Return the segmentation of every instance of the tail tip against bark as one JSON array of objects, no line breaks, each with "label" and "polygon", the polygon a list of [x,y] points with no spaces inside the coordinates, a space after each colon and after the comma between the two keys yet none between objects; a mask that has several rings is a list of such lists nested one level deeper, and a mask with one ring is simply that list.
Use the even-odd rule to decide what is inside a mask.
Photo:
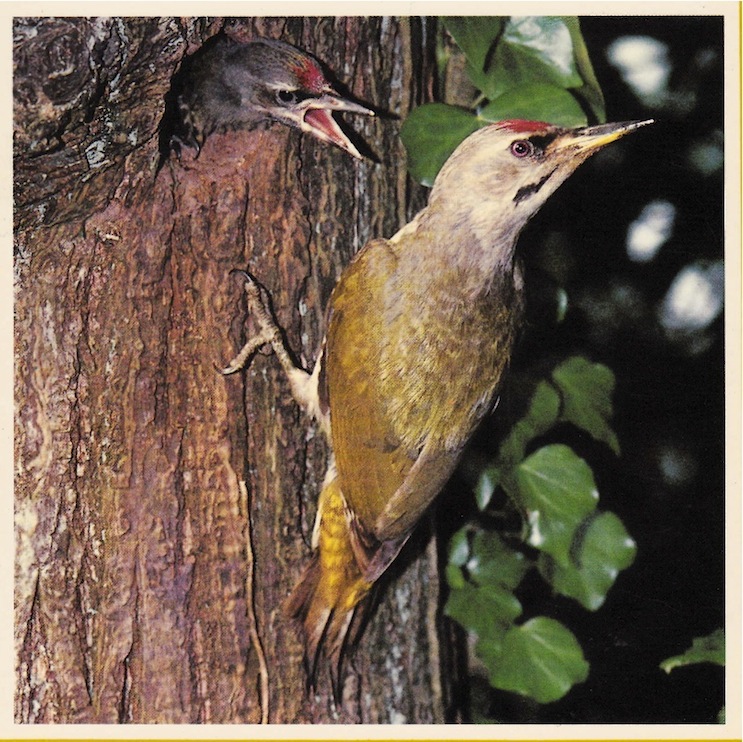
[{"label": "tail tip against bark", "polygon": [[363,617],[366,613],[368,597],[346,610],[331,604],[326,600],[318,589],[322,575],[319,557],[317,551],[286,602],[285,611],[287,615],[299,621],[302,626],[305,647],[304,660],[307,676],[307,691],[315,690],[318,670],[321,664],[321,655],[325,657],[330,675],[333,695],[336,705],[341,706],[343,685],[342,680],[343,662],[347,653],[353,645],[360,631],[350,631],[352,626],[362,627],[364,623]]}]

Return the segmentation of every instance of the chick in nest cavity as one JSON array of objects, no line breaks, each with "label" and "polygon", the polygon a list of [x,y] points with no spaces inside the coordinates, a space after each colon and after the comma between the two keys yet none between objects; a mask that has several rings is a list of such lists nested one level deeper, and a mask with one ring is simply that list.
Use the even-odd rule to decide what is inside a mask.
[{"label": "chick in nest cavity", "polygon": [[308,53],[282,41],[270,39],[257,39],[242,43],[222,32],[209,39],[197,52],[186,59],[172,81],[171,89],[166,97],[166,109],[160,128],[160,169],[173,150],[179,158],[183,146],[195,149],[197,157],[208,136],[214,132],[253,128],[260,124],[276,122],[304,131],[322,141],[331,143],[359,159],[363,156],[334,118],[334,112],[346,112],[373,116],[372,110],[340,94],[330,82],[320,63]]}]

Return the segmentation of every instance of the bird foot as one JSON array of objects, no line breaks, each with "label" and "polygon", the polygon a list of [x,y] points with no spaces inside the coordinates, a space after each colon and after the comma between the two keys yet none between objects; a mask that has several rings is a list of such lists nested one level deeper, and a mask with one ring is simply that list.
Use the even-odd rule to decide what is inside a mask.
[{"label": "bird foot", "polygon": [[247,297],[249,313],[255,317],[259,330],[258,334],[249,339],[240,351],[226,367],[218,370],[225,376],[236,373],[245,367],[253,354],[264,345],[271,346],[285,373],[292,396],[299,406],[308,414],[322,423],[329,430],[329,422],[320,408],[317,386],[320,367],[318,362],[315,373],[309,373],[294,361],[285,343],[282,331],[274,319],[269,308],[270,302],[268,293],[253,276],[243,271],[232,271],[242,273],[245,278],[245,290]]},{"label": "bird foot", "polygon": [[252,355],[264,345],[271,345],[283,363],[283,356],[287,355],[280,329],[274,320],[268,308],[268,298],[263,296],[265,292],[253,276],[243,271],[235,271],[243,274],[245,278],[245,288],[248,304],[248,312],[255,317],[259,327],[259,333],[247,341],[239,352],[229,363],[226,367],[219,370],[222,375],[231,375],[243,369]]}]

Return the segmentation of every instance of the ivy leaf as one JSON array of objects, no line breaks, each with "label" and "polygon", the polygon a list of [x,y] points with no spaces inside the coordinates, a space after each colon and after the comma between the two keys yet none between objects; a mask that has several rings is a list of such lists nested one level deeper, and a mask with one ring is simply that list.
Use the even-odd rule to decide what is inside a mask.
[{"label": "ivy leaf", "polygon": [[495,633],[486,639],[479,639],[475,645],[475,653],[483,662],[488,670],[489,674],[493,673],[497,667],[501,659],[503,648],[503,640],[508,629],[504,626],[500,633]]},{"label": "ivy leaf", "polygon": [[446,565],[445,572],[446,581],[448,586],[453,589],[460,589],[464,587],[466,583],[466,580],[463,572],[461,568],[451,563]]},{"label": "ivy leaf", "polygon": [[510,625],[522,612],[521,604],[511,592],[501,587],[492,585],[478,586],[466,582],[463,587],[451,591],[444,607],[444,613],[468,630],[482,638],[488,638],[503,632],[504,627]]},{"label": "ivy leaf", "polygon": [[488,84],[488,74],[490,52],[502,30],[504,19],[497,16],[459,16],[457,17],[446,17],[442,19],[446,28],[464,54],[468,62],[467,73],[476,88],[482,91]]},{"label": "ivy leaf", "polygon": [[527,411],[523,418],[516,423],[508,435],[501,444],[498,453],[498,467],[506,470],[517,465],[524,457],[527,446],[531,440],[547,432],[558,421],[560,406],[560,397],[556,390],[548,381],[542,380],[537,384],[530,399]]},{"label": "ivy leaf", "polygon": [[494,585],[503,587],[509,590],[515,590],[523,578],[530,565],[523,553],[510,549],[494,531],[480,531],[475,536],[472,543],[472,554],[466,565],[468,573],[474,582],[482,586]]},{"label": "ivy leaf", "polygon": [[576,530],[586,517],[596,509],[598,494],[590,467],[567,446],[558,444],[542,447],[516,467],[515,477],[504,480],[509,495],[526,511],[529,528],[528,543],[553,557],[558,564],[566,567],[570,565],[570,550]]},{"label": "ivy leaf", "polygon": [[498,659],[489,668],[491,672],[489,680],[494,687],[527,696],[541,703],[550,703],[563,697],[575,684],[585,681],[588,675],[589,666],[574,635],[560,623],[547,617],[536,617],[519,626],[510,627],[503,638],[499,653],[492,652],[493,647],[487,647],[490,659]]},{"label": "ivy leaf", "polygon": [[571,565],[565,566],[556,564],[548,555],[542,555],[538,564],[540,572],[558,593],[578,600],[586,609],[594,611],[603,605],[607,594],[621,570],[628,568],[634,560],[637,546],[626,531],[622,522],[614,513],[605,512],[593,517],[589,517],[576,533],[571,551]]},{"label": "ivy leaf", "polygon": [[552,376],[562,394],[563,403],[562,418],[589,433],[594,439],[606,443],[618,455],[620,451],[618,439],[609,425],[609,421],[613,414],[612,397],[615,385],[614,375],[609,368],[601,364],[593,363],[582,357],[576,355],[554,369]]},{"label": "ivy leaf", "polygon": [[555,423],[558,417],[560,401],[555,389],[546,380],[541,380],[537,385],[530,400],[526,418],[534,435],[540,435],[548,431]]},{"label": "ivy leaf", "polygon": [[725,666],[725,641],[724,632],[721,628],[716,630],[707,636],[693,639],[692,645],[687,651],[680,655],[669,658],[660,663],[660,667],[667,673],[678,667],[707,662]]},{"label": "ivy leaf", "polygon": [[430,103],[413,109],[401,128],[400,135],[408,156],[408,169],[412,177],[425,186],[432,186],[437,174],[450,155],[463,140],[487,123],[477,117],[474,112],[439,103]]},{"label": "ivy leaf", "polygon": [[536,82],[543,82],[565,89],[578,87],[584,84],[576,66],[572,36],[569,28],[560,17],[540,16],[509,17],[493,54],[492,72],[487,83],[481,88],[486,97],[492,100],[508,91],[526,86]]},{"label": "ivy leaf", "polygon": [[560,126],[571,127],[587,124],[587,118],[578,101],[568,90],[551,84],[543,83],[533,83],[518,86],[503,93],[479,110],[479,115],[487,121],[495,122],[511,118],[529,120],[540,120]]}]

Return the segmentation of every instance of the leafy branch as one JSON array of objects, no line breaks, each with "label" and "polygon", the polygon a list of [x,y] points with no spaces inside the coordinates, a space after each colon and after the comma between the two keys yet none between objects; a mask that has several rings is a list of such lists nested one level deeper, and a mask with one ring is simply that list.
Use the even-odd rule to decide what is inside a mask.
[{"label": "leafy branch", "polygon": [[526,412],[501,443],[496,460],[481,471],[474,491],[479,509],[485,513],[491,506],[496,490],[501,489],[521,519],[521,538],[514,546],[493,530],[469,523],[454,534],[450,542],[446,575],[450,593],[443,611],[477,637],[476,653],[488,669],[492,687],[518,692],[545,704],[559,699],[575,684],[585,680],[589,669],[577,640],[569,629],[554,619],[538,616],[517,624],[524,610],[515,594],[529,570],[535,569],[556,593],[572,598],[592,612],[600,608],[620,572],[632,564],[637,548],[616,514],[597,510],[599,496],[590,466],[565,444],[549,444],[526,456],[530,444],[564,423],[570,423],[618,451],[617,439],[609,424],[614,378],[609,368],[575,356],[555,367],[550,377],[537,383]]},{"label": "leafy branch", "polygon": [[431,186],[439,169],[461,141],[479,128],[504,119],[544,120],[557,125],[572,126],[606,121],[603,96],[591,64],[577,17],[522,17],[471,16],[442,18],[443,24],[467,59],[466,74],[479,93],[468,109],[441,103],[426,104],[413,110],[402,127],[401,136],[408,154],[408,166],[412,177],[425,185]]}]

